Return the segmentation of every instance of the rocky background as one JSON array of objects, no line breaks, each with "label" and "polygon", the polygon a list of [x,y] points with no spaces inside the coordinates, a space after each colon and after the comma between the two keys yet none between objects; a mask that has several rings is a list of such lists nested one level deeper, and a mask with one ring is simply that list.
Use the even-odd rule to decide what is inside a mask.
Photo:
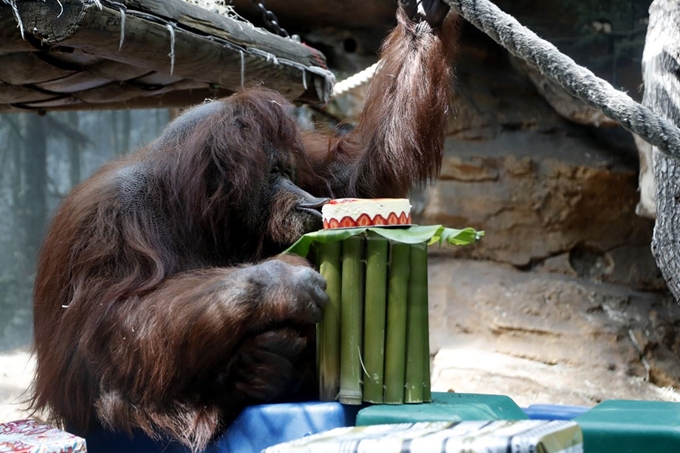
[{"label": "rocky background", "polygon": [[[613,398],[680,400],[680,342],[677,334],[680,318],[680,308],[669,295],[649,249],[654,222],[637,216],[639,163],[633,137],[514,58],[469,24],[463,24],[456,86],[455,113],[451,118],[441,178],[432,186],[416,192],[412,197],[418,223],[438,223],[454,227],[472,226],[487,233],[479,245],[458,249],[446,248],[431,250],[430,289],[434,389],[507,394],[521,404],[552,403],[590,405]],[[496,4],[583,65],[640,101],[642,88],[640,65],[650,1],[500,1]],[[373,54],[382,35],[375,27],[344,28],[356,16],[372,15],[376,23],[391,23],[384,1],[368,1],[357,4],[352,17],[335,16],[338,24],[321,12],[319,26],[295,13],[302,35],[322,46],[339,72],[351,74],[375,61]],[[355,121],[361,106],[362,88],[334,101],[322,113],[336,120]],[[306,6],[325,10],[338,1]]]}]

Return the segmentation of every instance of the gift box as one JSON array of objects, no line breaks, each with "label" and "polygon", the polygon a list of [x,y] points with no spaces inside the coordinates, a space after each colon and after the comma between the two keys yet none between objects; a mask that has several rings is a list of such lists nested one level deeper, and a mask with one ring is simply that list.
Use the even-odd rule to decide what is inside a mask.
[{"label": "gift box", "polygon": [[48,425],[42,424],[34,420],[28,419],[11,422],[0,423],[0,453],[83,453],[87,452],[86,443],[84,439],[73,435]]},{"label": "gift box", "polygon": [[262,453],[367,453],[371,452],[390,453],[431,453],[435,452],[458,453],[536,453],[583,453],[583,439],[580,427],[573,421],[563,421],[521,420],[523,421],[495,421],[431,422],[378,425],[362,427],[339,428],[293,441],[266,448]]}]

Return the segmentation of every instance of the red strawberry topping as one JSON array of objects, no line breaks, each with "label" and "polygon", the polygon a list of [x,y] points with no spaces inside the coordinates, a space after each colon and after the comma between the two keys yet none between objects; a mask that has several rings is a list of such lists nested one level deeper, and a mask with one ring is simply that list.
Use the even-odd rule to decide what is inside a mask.
[{"label": "red strawberry topping", "polygon": [[356,222],[357,225],[363,227],[369,226],[373,225],[373,223],[368,215],[364,213],[360,215]]},{"label": "red strawberry topping", "polygon": [[373,219],[373,225],[387,225],[387,220],[379,214],[377,214]]},{"label": "red strawberry topping", "polygon": [[347,216],[340,221],[340,227],[346,228],[355,227],[357,226],[357,223],[351,217]]}]

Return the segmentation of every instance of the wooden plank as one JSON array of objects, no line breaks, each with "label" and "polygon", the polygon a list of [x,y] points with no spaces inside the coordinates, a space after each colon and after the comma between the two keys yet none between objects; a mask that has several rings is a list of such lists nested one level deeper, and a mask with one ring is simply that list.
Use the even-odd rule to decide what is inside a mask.
[{"label": "wooden plank", "polygon": [[0,55],[0,81],[15,85],[21,85],[44,82],[70,75],[76,71],[61,69],[43,61],[35,52],[16,52],[11,54]]},{"label": "wooden plank", "polygon": [[[205,40],[199,36],[182,30],[176,30],[174,52],[175,58],[174,69],[171,62],[170,32],[166,27],[127,15],[125,29],[135,39],[127,39],[119,51],[120,16],[118,12],[105,8],[102,12],[90,7],[75,33],[61,43],[100,55],[109,59],[162,72],[171,72],[183,78],[198,80],[209,83],[215,83],[224,88],[234,91],[244,85],[263,84],[272,88],[292,99],[297,98],[303,91],[300,72],[290,67],[273,65],[262,58],[233,51],[218,43]],[[241,67],[245,66],[243,82]]]},{"label": "wooden plank", "polygon": [[33,84],[38,88],[48,91],[60,93],[72,93],[87,90],[105,85],[111,82],[110,79],[93,76],[90,72],[82,71],[67,76],[45,82]]},{"label": "wooden plank", "polygon": [[[18,111],[21,106],[49,110],[100,108],[132,108],[148,106],[182,106],[233,92],[245,84],[262,84],[276,90],[291,99],[303,97],[317,103],[321,96],[316,86],[325,86],[325,79],[291,66],[275,65],[265,57],[246,53],[225,45],[225,40],[250,48],[266,49],[280,59],[289,58],[302,65],[314,64],[325,65],[322,54],[292,41],[281,38],[178,0],[127,0],[126,5],[176,22],[180,26],[174,28],[174,71],[170,74],[170,33],[164,25],[141,18],[130,12],[126,15],[125,42],[120,50],[120,12],[109,7],[101,11],[90,2],[86,3],[82,0],[62,0],[61,4],[39,0],[24,0],[18,4],[29,40],[21,40],[15,20],[7,6],[0,6],[0,22],[0,74],[0,93],[0,111]],[[20,85],[35,84],[37,88],[52,92],[71,93],[75,96],[56,96]],[[108,83],[108,80],[133,81],[126,84]],[[208,86],[221,87],[220,91],[208,90]],[[206,33],[220,39],[211,41]],[[10,50],[26,51],[6,53]],[[85,71],[77,72],[70,67]]]},{"label": "wooden plank", "polygon": [[148,68],[131,65],[115,61],[99,58],[100,63],[94,66],[86,67],[87,71],[94,75],[114,81],[125,81],[138,78],[152,72]]},{"label": "wooden plank", "polygon": [[182,78],[176,75],[171,75],[167,73],[152,72],[144,76],[134,79],[134,82],[138,84],[153,86],[154,85],[169,85],[178,82],[182,80]]},{"label": "wooden plank", "polygon": [[200,89],[208,88],[208,84],[194,81],[181,81],[174,84],[151,90],[129,82],[118,82],[109,84],[95,89],[73,93],[74,97],[86,103],[91,104],[119,102],[125,102],[136,98],[157,96],[177,90]]},{"label": "wooden plank", "polygon": [[[101,11],[92,4],[85,4],[78,0],[62,0],[63,10],[60,17],[55,2],[44,2],[40,0],[27,0],[21,3],[23,16],[30,18],[31,29],[48,44],[58,44],[75,48],[119,62],[160,72],[171,72],[170,46],[171,38],[169,30],[165,26],[127,14],[124,34],[135,39],[127,39],[119,51],[120,29],[120,12],[106,7]],[[277,65],[263,57],[239,52],[220,43],[208,40],[205,36],[176,28],[174,32],[175,43],[173,75],[215,84],[234,92],[243,85],[262,84],[280,92],[290,99],[312,95],[319,101],[317,90],[306,90],[304,85],[315,87],[314,79],[322,77],[282,64]],[[230,21],[231,31],[243,42],[251,39],[251,45],[259,47],[264,43],[264,47],[285,56],[298,58],[298,63],[307,64],[312,60],[320,58],[318,54],[299,44],[269,34],[265,34],[240,26],[234,21],[177,0],[168,5],[179,3],[198,10],[196,20]],[[141,5],[155,5],[156,9],[163,9],[163,2],[136,0]],[[244,77],[242,81],[242,63],[244,67]],[[266,44],[274,41],[278,46]],[[206,19],[203,14],[211,16]]]},{"label": "wooden plank", "polygon": [[[52,61],[59,65],[71,65],[82,69],[94,78],[108,79],[110,81],[125,81],[138,78],[153,73],[153,71],[143,67],[135,66],[115,61],[105,59],[95,55],[80,50],[62,46],[54,46],[48,50],[47,61]],[[64,49],[69,49],[69,52],[59,51]]]},{"label": "wooden plank", "polygon": [[54,97],[54,95],[37,91],[27,87],[7,84],[0,82],[0,109],[3,107],[1,104],[7,104],[28,102],[39,101],[49,99]]},{"label": "wooden plank", "polygon": [[53,110],[58,107],[73,106],[81,105],[81,101],[69,95],[60,95],[47,100],[42,101],[21,103],[25,107],[32,110]]},{"label": "wooden plank", "polygon": [[[325,65],[325,57],[319,52],[314,49],[303,46],[293,41],[262,30],[257,30],[250,23],[237,21],[212,12],[180,0],[124,0],[125,5],[129,8],[148,12],[163,18],[168,19],[210,35],[221,37],[246,47],[255,46],[260,49],[273,54],[280,58],[286,58],[296,61],[301,61],[306,64]],[[323,58],[323,63],[319,62],[319,57]]]},{"label": "wooden plank", "polygon": [[40,39],[43,43],[48,45],[60,42],[72,35],[77,31],[79,25],[85,14],[86,6],[81,0],[60,0],[60,2],[53,1],[29,0],[24,0],[17,3],[18,10],[27,34]]},{"label": "wooden plank", "polygon": [[0,2],[0,54],[18,52],[25,52],[38,51],[29,41],[22,39],[16,20],[10,7],[1,1]]},{"label": "wooden plank", "polygon": [[90,67],[101,64],[101,59],[94,55],[80,51],[69,47],[59,46],[54,46],[48,47],[46,46],[46,60],[59,65],[68,65],[80,68]]},{"label": "wooden plank", "polygon": [[78,110],[104,110],[127,109],[184,107],[200,103],[207,99],[213,99],[225,97],[233,93],[225,90],[217,90],[207,89],[195,90],[177,90],[158,96],[137,98],[122,102],[116,102],[96,104],[74,103],[73,98],[64,102],[60,105],[53,103],[47,109],[44,105],[36,104],[32,106],[28,104],[23,108],[6,104],[0,104],[0,112],[24,112],[31,110],[69,111]]},{"label": "wooden plank", "polygon": [[157,92],[146,91],[141,88],[127,82],[115,82],[95,89],[73,93],[73,96],[85,103],[90,104],[102,103],[123,102],[136,98],[146,96],[152,96],[155,94],[161,94],[168,91],[157,90]]}]

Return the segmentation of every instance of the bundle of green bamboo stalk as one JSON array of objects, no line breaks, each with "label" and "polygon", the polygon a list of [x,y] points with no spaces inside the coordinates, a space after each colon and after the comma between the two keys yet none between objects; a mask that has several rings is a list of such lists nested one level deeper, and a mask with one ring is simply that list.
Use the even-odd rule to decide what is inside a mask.
[{"label": "bundle of green bamboo stalk", "polygon": [[322,401],[339,401],[344,404],[360,404],[364,402],[392,404],[431,402],[430,389],[428,302],[427,243],[409,244],[387,239],[371,231],[339,241],[316,244],[320,272],[326,280],[330,304],[325,308],[323,320],[319,323],[317,332],[320,397]]}]

